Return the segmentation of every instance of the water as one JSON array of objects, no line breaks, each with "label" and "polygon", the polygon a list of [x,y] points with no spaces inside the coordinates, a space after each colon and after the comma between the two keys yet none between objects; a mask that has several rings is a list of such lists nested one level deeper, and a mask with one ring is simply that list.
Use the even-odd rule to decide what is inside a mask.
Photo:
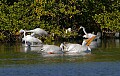
[{"label": "water", "polygon": [[31,50],[26,48],[22,47],[20,43],[10,44],[0,44],[0,76],[119,76],[120,74],[120,40],[118,39],[110,39],[106,40],[102,40],[98,42],[100,43],[94,44],[97,46],[93,47],[91,44],[92,50],[91,54],[75,55],[58,55],[60,56],[54,55],[43,55],[39,53],[36,53],[36,51],[40,48],[31,48]]}]

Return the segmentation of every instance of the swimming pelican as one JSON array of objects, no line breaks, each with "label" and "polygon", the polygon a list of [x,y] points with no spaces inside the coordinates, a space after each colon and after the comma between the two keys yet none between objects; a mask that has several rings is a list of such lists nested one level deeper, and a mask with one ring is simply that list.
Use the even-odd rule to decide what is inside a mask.
[{"label": "swimming pelican", "polygon": [[116,32],[115,35],[116,38],[119,38],[120,36],[119,32]]},{"label": "swimming pelican", "polygon": [[32,35],[28,35],[23,38],[22,39],[23,42],[25,42],[25,46],[32,46],[39,45],[40,46],[41,45],[42,47],[42,41],[37,38],[30,36]]},{"label": "swimming pelican", "polygon": [[63,54],[63,46],[59,46],[61,47],[54,45],[46,45],[48,44],[44,45],[43,46],[40,50],[41,51],[48,54]]},{"label": "swimming pelican", "polygon": [[96,35],[93,33],[88,33],[86,32],[84,27],[82,26],[80,26],[80,30],[82,28],[84,33],[86,34],[82,36],[85,38],[90,38],[94,36],[96,36],[96,40],[97,39],[100,38],[101,34],[100,32],[96,33],[98,34]]},{"label": "swimming pelican", "polygon": [[[93,40],[90,44],[89,47],[92,49],[97,48],[99,45],[100,47],[101,39],[95,39],[97,40]],[[86,40],[85,38],[84,40]]]},{"label": "swimming pelican", "polygon": [[22,33],[24,33],[24,37],[22,39],[23,42],[25,42],[25,46],[32,46],[36,45],[36,44],[41,46],[42,45],[42,41],[37,38],[30,36],[32,35],[27,35],[26,37],[26,32],[30,32],[31,31],[20,30],[20,33],[24,32]]},{"label": "swimming pelican", "polygon": [[89,46],[90,44],[96,36],[94,36],[88,39],[83,41],[82,44],[83,45],[77,44],[73,44],[69,43],[67,44],[63,44],[64,46],[64,52],[67,53],[75,53],[88,52],[89,51],[90,53],[91,49]]}]

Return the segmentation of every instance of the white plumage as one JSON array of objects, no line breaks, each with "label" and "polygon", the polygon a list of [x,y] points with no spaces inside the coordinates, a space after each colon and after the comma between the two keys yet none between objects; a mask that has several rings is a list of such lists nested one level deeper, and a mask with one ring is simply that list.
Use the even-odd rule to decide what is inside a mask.
[{"label": "white plumage", "polygon": [[90,53],[91,49],[89,46],[96,36],[94,36],[88,39],[83,41],[82,44],[83,45],[77,44],[67,43],[63,43],[64,47],[64,50],[62,50],[66,53],[75,53],[88,52],[89,51]]},{"label": "white plumage", "polygon": [[23,38],[22,39],[23,41],[27,40],[25,41],[31,42],[35,42],[42,43],[42,41],[37,38],[30,36],[32,35],[28,35]]},{"label": "white plumage", "polygon": [[91,51],[91,48],[90,50],[89,46],[77,44],[67,43],[69,44],[64,44],[64,52],[67,53],[79,53],[87,51]]},{"label": "white plumage", "polygon": [[43,36],[43,35],[47,36],[48,34],[46,31],[40,28],[35,28],[37,29],[29,30],[30,32],[34,32],[30,35],[33,36],[38,35],[39,36]]},{"label": "white plumage", "polygon": [[22,39],[23,42],[25,42],[25,46],[37,46],[35,45],[40,46],[42,45],[42,41],[37,38],[33,37],[35,36],[30,35],[26,35],[26,32],[33,32],[30,30],[21,30],[18,32],[23,33],[24,33],[24,37]]},{"label": "white plumage", "polygon": [[88,33],[86,32],[84,27],[82,26],[80,26],[80,30],[82,28],[84,33],[86,34],[82,36],[84,37],[82,38],[90,38],[94,36],[96,36],[96,39],[100,38],[101,37],[101,33],[100,32],[96,33],[98,34],[96,35],[93,33]]},{"label": "white plumage", "polygon": [[43,45],[43,47],[39,50],[45,53],[52,54],[62,54],[63,52],[62,48],[58,46],[54,45]]}]

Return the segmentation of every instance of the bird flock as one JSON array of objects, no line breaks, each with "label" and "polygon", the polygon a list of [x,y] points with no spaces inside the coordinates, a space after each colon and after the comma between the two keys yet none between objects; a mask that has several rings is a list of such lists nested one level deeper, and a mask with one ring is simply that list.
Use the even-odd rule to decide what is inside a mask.
[{"label": "bird flock", "polygon": [[[45,44],[39,39],[36,37],[41,36],[39,37],[44,36],[48,36],[48,33],[44,30],[40,28],[38,28],[31,30],[24,30],[22,29],[18,32],[23,33],[23,37],[22,40],[23,44],[27,50],[31,50],[34,46],[35,50],[36,48],[38,53],[54,54],[78,54],[83,52],[85,53],[89,53],[91,52],[91,48],[95,48],[91,46],[95,46],[97,44],[93,45],[91,44],[94,44],[94,41],[96,38],[99,39],[100,35],[96,35],[89,33],[86,32],[84,27],[81,26],[80,29],[83,29],[83,32],[86,34],[82,37],[88,38],[84,40],[83,40],[82,44],[72,43],[68,43],[64,42],[60,44],[60,46],[55,45],[51,45]],[[71,31],[71,29],[70,27],[68,31]],[[27,33],[30,33],[28,36]]]}]

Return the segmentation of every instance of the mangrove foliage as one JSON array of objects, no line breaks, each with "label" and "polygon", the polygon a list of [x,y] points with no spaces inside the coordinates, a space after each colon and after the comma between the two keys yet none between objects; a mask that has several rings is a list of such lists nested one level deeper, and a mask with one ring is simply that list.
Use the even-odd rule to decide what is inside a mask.
[{"label": "mangrove foliage", "polygon": [[[120,0],[1,0],[0,3],[0,41],[6,41],[4,42],[13,41],[17,41],[16,36],[20,36],[19,35],[18,33],[20,29],[27,29],[25,30],[33,29],[37,27],[44,29],[52,36],[53,32],[55,36],[62,37],[76,36],[81,33],[77,31],[79,31],[79,27],[82,26],[86,27],[88,33],[89,32],[97,32],[103,29],[104,28],[108,28],[113,31],[120,31]],[[72,33],[65,33],[65,29],[67,29],[68,28],[72,28]]]}]

